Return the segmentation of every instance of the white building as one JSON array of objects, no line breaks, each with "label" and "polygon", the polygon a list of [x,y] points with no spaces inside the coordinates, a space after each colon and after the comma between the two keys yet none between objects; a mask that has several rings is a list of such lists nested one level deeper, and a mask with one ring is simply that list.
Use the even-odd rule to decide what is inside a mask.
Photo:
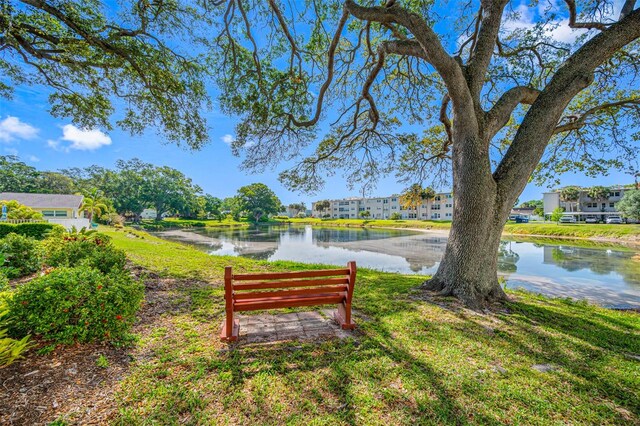
[{"label": "white building", "polygon": [[547,192],[543,194],[543,203],[545,215],[551,215],[556,208],[564,208],[565,214],[577,216],[579,220],[583,220],[588,216],[595,216],[602,220],[607,216],[612,215],[619,215],[616,205],[621,199],[624,194],[625,189],[620,186],[609,187],[610,192],[606,199],[593,199],[588,196],[588,189],[581,189],[579,193],[579,197],[577,201],[562,201],[560,191]]},{"label": "white building", "polygon": [[319,217],[324,216],[339,219],[354,219],[361,218],[361,212],[368,211],[370,219],[388,219],[395,213],[400,213],[402,219],[441,220],[452,220],[453,212],[453,195],[449,192],[439,193],[432,199],[426,200],[416,208],[407,209],[401,206],[399,194],[386,197],[360,198],[347,198],[343,199],[329,200],[329,207],[320,212],[316,208],[317,201],[313,203],[312,211],[314,216]]},{"label": "white building", "polygon": [[83,216],[81,209],[84,197],[80,195],[62,194],[13,193],[3,192],[0,195],[0,200],[12,201],[13,200],[32,209],[41,213],[45,221],[62,225],[68,229],[75,227],[78,229],[85,228],[89,229],[90,225],[89,220]]}]

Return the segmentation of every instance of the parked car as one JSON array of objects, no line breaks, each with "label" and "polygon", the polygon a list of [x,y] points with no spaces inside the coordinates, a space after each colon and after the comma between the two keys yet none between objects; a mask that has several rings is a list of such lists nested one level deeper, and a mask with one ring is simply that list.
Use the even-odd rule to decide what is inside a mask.
[{"label": "parked car", "polygon": [[561,223],[576,223],[576,219],[575,216],[571,215],[562,215],[559,221]]},{"label": "parked car", "polygon": [[620,216],[608,216],[606,219],[606,223],[609,224],[622,224],[623,222]]},{"label": "parked car", "polygon": [[595,216],[587,216],[585,219],[585,223],[592,223],[594,224],[599,222],[598,218]]}]

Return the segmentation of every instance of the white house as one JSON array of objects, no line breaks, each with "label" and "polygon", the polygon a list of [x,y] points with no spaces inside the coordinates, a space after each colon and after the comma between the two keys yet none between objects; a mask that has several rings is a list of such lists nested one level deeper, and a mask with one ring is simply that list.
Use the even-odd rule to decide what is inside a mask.
[{"label": "white house", "polygon": [[0,194],[0,201],[10,201],[14,200],[21,204],[41,213],[46,221],[63,225],[69,230],[74,226],[78,229],[91,227],[88,219],[83,217],[80,211],[84,197],[80,195],[62,194],[50,194],[16,193],[4,192]]}]

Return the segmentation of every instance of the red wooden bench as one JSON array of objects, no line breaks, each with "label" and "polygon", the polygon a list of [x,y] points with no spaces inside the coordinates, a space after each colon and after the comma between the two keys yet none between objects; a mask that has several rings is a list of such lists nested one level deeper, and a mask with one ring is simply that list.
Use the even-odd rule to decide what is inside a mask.
[{"label": "red wooden bench", "polygon": [[233,274],[232,267],[225,267],[225,288],[226,318],[223,323],[220,338],[224,341],[236,341],[239,334],[239,320],[233,317],[236,312],[284,308],[289,307],[336,304],[338,308],[334,315],[335,320],[340,324],[343,329],[353,329],[355,325],[351,318],[351,305],[356,276],[356,263],[352,261],[347,264],[347,269],[320,270],[277,273],[247,274]]}]

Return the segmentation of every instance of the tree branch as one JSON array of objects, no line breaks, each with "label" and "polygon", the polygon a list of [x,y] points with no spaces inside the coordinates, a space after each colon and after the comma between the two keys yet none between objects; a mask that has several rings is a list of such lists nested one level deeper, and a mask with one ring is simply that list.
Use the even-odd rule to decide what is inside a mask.
[{"label": "tree branch", "polygon": [[540,94],[539,90],[525,86],[517,86],[506,91],[494,105],[485,115],[486,121],[486,131],[489,141],[505,126],[514,110],[518,105],[523,104],[532,105]]},{"label": "tree branch", "polygon": [[603,104],[592,108],[584,112],[578,116],[568,116],[563,118],[560,122],[567,120],[568,122],[555,127],[553,134],[556,134],[581,129],[586,123],[586,119],[590,116],[600,111],[612,108],[628,106],[629,105],[636,105],[640,106],[640,99],[629,99],[620,101]]},{"label": "tree branch", "polygon": [[525,186],[528,178],[535,169],[543,155],[551,137],[555,131],[561,116],[569,103],[577,94],[592,83],[595,69],[610,58],[618,51],[628,44],[640,38],[640,10],[635,10],[618,22],[613,24],[589,40],[572,55],[555,74],[545,88],[538,96],[523,120],[508,150],[493,175],[501,191],[507,191],[511,188],[521,189]]},{"label": "tree branch", "polygon": [[479,99],[482,88],[485,81],[485,75],[493,54],[500,27],[502,21],[503,11],[508,1],[506,0],[481,0],[482,10],[481,21],[480,26],[471,56],[467,66],[467,73],[470,91],[475,102],[479,104]]},{"label": "tree branch", "polygon": [[365,21],[372,21],[387,24],[399,24],[409,30],[423,49],[430,62],[445,82],[455,108],[460,108],[459,114],[469,104],[469,93],[462,70],[454,58],[446,52],[438,36],[423,18],[401,7],[396,2],[387,7],[364,7],[351,0],[345,0],[345,7],[356,18]]},{"label": "tree branch", "polygon": [[577,7],[574,0],[564,0],[568,7],[570,16],[569,17],[569,27],[572,28],[595,29],[602,31],[608,27],[607,24],[596,22],[577,22]]},{"label": "tree branch", "polygon": [[620,17],[619,15],[619,20],[621,20],[634,10],[635,4],[637,0],[626,0],[621,10]]}]

